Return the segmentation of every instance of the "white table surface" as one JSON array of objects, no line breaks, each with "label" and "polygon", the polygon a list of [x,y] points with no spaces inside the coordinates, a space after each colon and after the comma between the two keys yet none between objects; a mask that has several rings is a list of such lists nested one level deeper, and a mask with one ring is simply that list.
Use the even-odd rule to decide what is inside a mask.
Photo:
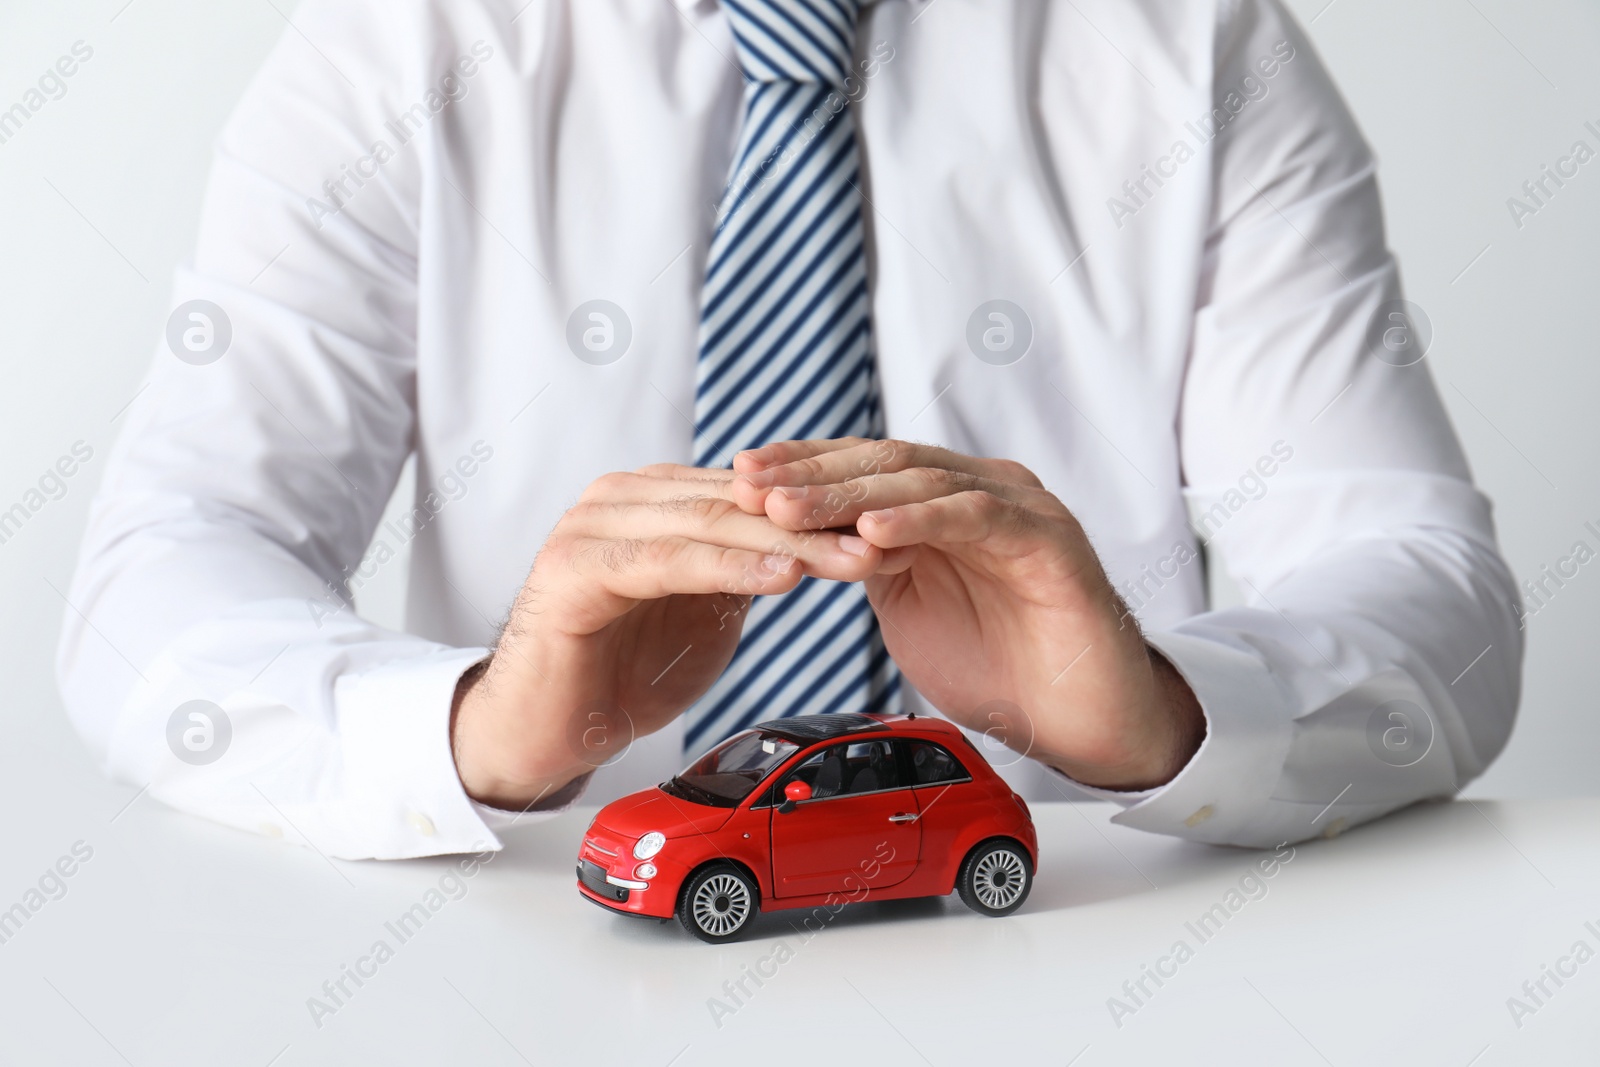
[{"label": "white table surface", "polygon": [[[952,898],[852,906],[808,939],[791,928],[796,912],[764,916],[751,940],[727,946],[702,945],[673,924],[610,915],[580,899],[572,882],[575,850],[592,808],[526,828],[403,944],[385,927],[437,885],[452,861],[337,863],[299,846],[222,829],[140,797],[123,811],[78,812],[77,828],[57,843],[33,833],[3,858],[2,909],[80,838],[94,854],[0,951],[0,1062],[157,1065],[440,1064],[935,1064],[1268,1064],[1547,1065],[1600,1063],[1600,957],[1584,964],[1518,1027],[1506,1002],[1581,940],[1600,953],[1600,799],[1432,804],[1302,847],[1204,944],[1185,926],[1227,895],[1265,854],[1191,845],[1110,826],[1107,805],[1036,804],[1043,858],[1030,901],[1009,919],[981,919]],[[318,1027],[306,1002],[382,939],[394,954]],[[1182,938],[1195,952],[1132,1014],[1115,1021],[1108,1004]],[[757,966],[773,974],[730,1014],[714,1021],[709,1000]]]}]

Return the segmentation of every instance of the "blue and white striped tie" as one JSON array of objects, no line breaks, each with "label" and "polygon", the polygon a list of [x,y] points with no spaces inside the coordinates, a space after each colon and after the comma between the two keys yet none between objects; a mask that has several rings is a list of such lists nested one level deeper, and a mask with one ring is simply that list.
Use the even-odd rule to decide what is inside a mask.
[{"label": "blue and white striped tie", "polygon": [[[723,0],[745,78],[743,127],[713,237],[704,284],[695,411],[695,463],[702,466],[729,466],[734,452],[780,440],[883,435],[872,349],[855,117],[842,91],[852,62],[859,0]],[[726,673],[686,715],[685,749],[696,752],[757,721],[786,715],[898,709],[900,675],[886,652],[862,585],[806,578],[790,594],[753,599],[736,653]]]}]

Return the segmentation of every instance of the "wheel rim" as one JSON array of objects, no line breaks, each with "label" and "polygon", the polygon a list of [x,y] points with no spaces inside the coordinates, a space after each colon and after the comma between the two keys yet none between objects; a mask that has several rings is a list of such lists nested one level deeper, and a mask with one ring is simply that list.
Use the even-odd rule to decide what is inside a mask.
[{"label": "wheel rim", "polygon": [[730,873],[718,873],[705,880],[696,890],[692,903],[693,916],[700,929],[714,936],[724,936],[740,928],[750,913],[752,903],[749,890],[742,880]]},{"label": "wheel rim", "polygon": [[972,877],[973,890],[978,899],[988,909],[999,910],[1009,907],[1018,900],[1026,884],[1026,869],[1020,857],[1009,849],[997,848],[983,855],[975,865]]}]

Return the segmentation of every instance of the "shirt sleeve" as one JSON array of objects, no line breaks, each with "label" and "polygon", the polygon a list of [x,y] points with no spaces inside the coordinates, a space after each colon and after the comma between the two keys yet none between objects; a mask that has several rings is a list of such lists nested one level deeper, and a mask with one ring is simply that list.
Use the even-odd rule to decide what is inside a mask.
[{"label": "shirt sleeve", "polygon": [[129,408],[90,519],[59,648],[58,675],[68,715],[106,770],[171,805],[236,827],[302,842],[329,856],[394,858],[499,848],[499,841],[460,784],[449,747],[449,721],[456,682],[487,650],[456,648],[378,627],[356,616],[348,593],[352,577],[388,561],[362,558],[414,438],[420,152],[386,132],[385,121],[420,100],[470,45],[429,41],[438,54],[419,55],[405,16],[371,3],[306,2],[219,137],[193,258],[175,276],[178,331],[159,343],[147,383]]},{"label": "shirt sleeve", "polygon": [[1227,3],[1216,47],[1214,114],[1222,128],[1212,143],[1213,220],[1204,260],[1179,422],[1183,475],[1196,539],[1221,560],[1244,594],[1245,606],[1206,613],[1148,637],[1196,691],[1208,733],[1198,753],[1170,784],[1138,795],[1090,790],[1126,806],[1113,821],[1197,841],[1264,846],[1337,832],[1421,799],[1449,797],[1484,770],[1507,742],[1518,700],[1522,651],[1515,584],[1497,549],[1488,501],[1475,488],[1423,354],[1426,327],[1402,304],[1396,264],[1386,247],[1374,159],[1305,36],[1274,0]]}]

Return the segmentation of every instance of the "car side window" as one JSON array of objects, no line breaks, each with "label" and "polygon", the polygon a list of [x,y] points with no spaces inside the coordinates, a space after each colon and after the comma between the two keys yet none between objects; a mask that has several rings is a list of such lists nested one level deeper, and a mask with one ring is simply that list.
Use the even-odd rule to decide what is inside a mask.
[{"label": "car side window", "polygon": [[844,759],[847,776],[843,793],[848,794],[859,794],[899,788],[904,784],[901,780],[900,765],[895,755],[892,742],[885,740],[864,741],[841,746],[846,750]]},{"label": "car side window", "polygon": [[943,746],[933,742],[918,740],[906,741],[914,784],[920,786],[965,780],[971,777],[967,770],[953,754]]},{"label": "car side window", "polygon": [[804,781],[811,787],[813,799],[862,794],[903,787],[901,769],[890,740],[875,740],[844,743],[831,746],[801,762],[784,781]]}]

